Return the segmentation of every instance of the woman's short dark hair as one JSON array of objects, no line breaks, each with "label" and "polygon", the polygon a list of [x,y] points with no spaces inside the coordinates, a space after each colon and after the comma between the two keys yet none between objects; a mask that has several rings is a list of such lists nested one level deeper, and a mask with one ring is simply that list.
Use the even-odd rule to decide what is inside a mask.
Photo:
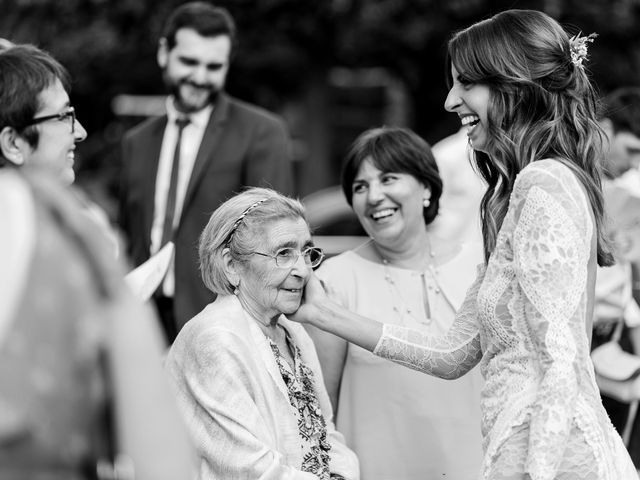
[{"label": "woman's short dark hair", "polygon": [[23,127],[32,120],[41,107],[40,100],[40,94],[59,80],[66,91],[70,92],[70,80],[67,70],[56,60],[46,52],[30,44],[17,44],[8,46],[0,52],[0,130],[8,126],[19,130],[32,148],[37,147],[39,138],[37,126]]},{"label": "woman's short dark hair", "polygon": [[352,185],[360,167],[366,159],[371,159],[372,164],[381,171],[409,174],[430,190],[431,194],[429,206],[424,208],[424,218],[426,224],[430,224],[438,214],[439,202],[442,192],[442,182],[437,165],[429,144],[409,128],[395,127],[380,127],[368,130],[359,135],[352,144],[343,163],[341,179],[342,188],[347,201],[351,206],[353,196]]}]

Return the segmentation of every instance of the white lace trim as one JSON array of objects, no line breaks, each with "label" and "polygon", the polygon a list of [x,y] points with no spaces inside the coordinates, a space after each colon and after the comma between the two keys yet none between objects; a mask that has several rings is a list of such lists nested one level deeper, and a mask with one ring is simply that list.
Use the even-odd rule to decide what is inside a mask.
[{"label": "white lace trim", "polygon": [[400,327],[385,327],[374,353],[415,369],[446,378],[462,375],[479,361],[483,350],[482,369],[485,379],[483,394],[483,429],[486,451],[483,478],[517,478],[527,471],[534,480],[552,480],[559,475],[564,479],[636,479],[635,469],[602,407],[594,379],[585,332],[588,264],[594,227],[587,198],[575,175],[566,165],[554,160],[541,160],[526,167],[518,176],[496,246],[487,266],[470,289],[450,331],[444,337],[431,337]]}]

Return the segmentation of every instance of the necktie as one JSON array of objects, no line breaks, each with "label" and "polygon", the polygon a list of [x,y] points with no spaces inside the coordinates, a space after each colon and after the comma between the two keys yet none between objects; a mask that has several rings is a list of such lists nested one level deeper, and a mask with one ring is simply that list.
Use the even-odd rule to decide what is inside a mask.
[{"label": "necktie", "polygon": [[174,231],[173,227],[176,203],[176,199],[181,143],[182,135],[184,128],[189,122],[188,117],[177,117],[176,122],[178,129],[177,139],[174,152],[169,189],[166,205],[161,246],[172,240]]}]

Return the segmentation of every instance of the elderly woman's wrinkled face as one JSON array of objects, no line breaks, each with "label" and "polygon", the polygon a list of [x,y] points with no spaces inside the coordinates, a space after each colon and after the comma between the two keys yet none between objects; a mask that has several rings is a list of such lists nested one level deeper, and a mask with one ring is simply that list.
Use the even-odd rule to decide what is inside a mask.
[{"label": "elderly woman's wrinkled face", "polygon": [[311,267],[305,263],[304,257],[300,255],[292,266],[284,268],[278,266],[274,257],[282,248],[291,248],[299,252],[314,245],[306,222],[303,218],[291,219],[284,218],[265,225],[263,232],[256,232],[256,246],[254,250],[256,254],[248,256],[248,260],[242,265],[238,296],[249,311],[259,320],[265,323],[280,314],[288,314],[293,313],[299,308],[302,298],[304,287],[311,272]]}]

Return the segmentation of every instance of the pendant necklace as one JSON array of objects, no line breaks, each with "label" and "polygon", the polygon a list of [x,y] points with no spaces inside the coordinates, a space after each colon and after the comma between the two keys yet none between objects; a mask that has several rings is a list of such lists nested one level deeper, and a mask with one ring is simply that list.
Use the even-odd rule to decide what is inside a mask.
[{"label": "pendant necklace", "polygon": [[[410,303],[405,300],[402,290],[396,283],[389,267],[394,265],[385,257],[382,254],[374,244],[375,250],[380,258],[384,268],[384,278],[390,289],[391,296],[399,300],[400,305],[393,305],[393,310],[401,316],[408,315],[420,324],[430,325],[432,321],[431,309],[427,292],[427,288],[425,275],[425,271],[430,270],[434,279],[438,269],[433,269],[433,262],[435,258],[435,253],[431,247],[431,242],[428,237],[427,250],[427,259],[423,263],[423,267],[415,270],[419,277],[422,300],[423,312],[422,318],[416,318]],[[435,287],[435,294],[441,293],[439,287]]]}]

